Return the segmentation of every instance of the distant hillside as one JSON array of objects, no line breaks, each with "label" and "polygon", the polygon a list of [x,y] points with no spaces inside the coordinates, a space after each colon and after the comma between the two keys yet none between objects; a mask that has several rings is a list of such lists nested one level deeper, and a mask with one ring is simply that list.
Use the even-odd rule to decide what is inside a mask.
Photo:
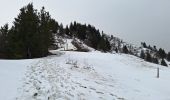
[{"label": "distant hillside", "polygon": [[[54,49],[60,48],[65,41],[63,41],[64,38],[71,39],[75,40],[72,43],[76,46],[79,51],[89,51],[85,48],[84,47],[85,45],[92,48],[99,51],[104,52],[108,52],[112,53],[114,52],[119,53],[123,53],[133,55],[141,58],[146,60],[146,61],[167,66],[167,61],[170,61],[170,53],[166,53],[161,47],[159,50],[154,46],[146,45],[146,43],[141,43],[141,47],[136,46],[123,41],[123,40],[119,38],[112,35],[111,36],[104,32],[97,29],[92,25],[88,24],[82,24],[75,21],[64,27],[63,25],[58,23],[55,19],[50,16],[49,12],[46,11],[44,6],[39,12],[36,8],[35,10],[32,3],[31,3],[26,6],[20,9],[20,12],[18,16],[14,19],[13,25],[10,29],[7,24],[5,25],[0,28],[0,58],[11,59],[26,59],[42,57],[49,55],[49,50]],[[84,46],[81,45],[81,43],[84,44]]]}]

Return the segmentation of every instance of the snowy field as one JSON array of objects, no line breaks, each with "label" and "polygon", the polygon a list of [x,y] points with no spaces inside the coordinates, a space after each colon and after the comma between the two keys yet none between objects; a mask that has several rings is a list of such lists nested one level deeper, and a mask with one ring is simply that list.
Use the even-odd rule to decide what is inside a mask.
[{"label": "snowy field", "polygon": [[[0,100],[170,100],[170,69],[162,66],[149,63],[131,55],[119,54],[101,53],[96,51],[90,52],[83,52],[61,51],[51,51],[57,55],[54,55],[40,59],[24,60],[0,60]],[[160,78],[156,78],[157,70],[158,66],[160,69]]]}]

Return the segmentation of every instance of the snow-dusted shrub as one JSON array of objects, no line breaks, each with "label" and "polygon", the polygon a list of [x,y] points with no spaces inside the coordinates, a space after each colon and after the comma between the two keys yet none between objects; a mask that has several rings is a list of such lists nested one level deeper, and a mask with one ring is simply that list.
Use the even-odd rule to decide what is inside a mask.
[{"label": "snow-dusted shrub", "polygon": [[82,43],[81,42],[76,40],[75,38],[72,42],[72,43],[77,49],[77,51],[87,52],[91,51],[89,49],[82,45],[84,44]]},{"label": "snow-dusted shrub", "polygon": [[69,58],[66,59],[66,64],[73,64],[73,60]]},{"label": "snow-dusted shrub", "polygon": [[73,67],[78,68],[78,62],[76,61],[74,62],[73,63]]}]

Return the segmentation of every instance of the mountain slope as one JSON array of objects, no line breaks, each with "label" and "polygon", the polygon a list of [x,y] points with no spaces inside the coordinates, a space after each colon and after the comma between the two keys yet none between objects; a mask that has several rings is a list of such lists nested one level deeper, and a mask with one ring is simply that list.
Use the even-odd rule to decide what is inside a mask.
[{"label": "mountain slope", "polygon": [[[42,100],[88,100],[134,100],[165,100],[170,99],[169,92],[170,94],[170,89],[168,89],[170,82],[169,78],[170,76],[170,69],[168,68],[146,62],[136,57],[128,55],[122,54],[115,54],[95,52],[87,52],[55,51],[51,51],[57,55],[54,55],[40,59],[28,60],[14,61],[7,63],[4,61],[0,61],[1,64],[5,64],[0,68],[6,70],[12,67],[17,69],[9,72],[10,77],[8,77],[8,74],[0,76],[0,80],[3,80],[5,77],[5,83],[1,82],[0,86],[6,88],[6,91],[0,90],[1,95],[0,99],[6,100],[10,100],[16,96],[17,100],[33,100],[37,99]],[[160,67],[160,79],[156,78],[156,72],[157,67]],[[17,79],[13,82],[9,80],[14,78]],[[13,85],[15,81],[19,85]],[[22,78],[23,77],[22,81],[18,81]],[[21,72],[20,75],[16,73]],[[11,74],[12,71],[15,74]],[[3,94],[7,94],[4,97]],[[25,66],[30,65],[27,67]]]}]

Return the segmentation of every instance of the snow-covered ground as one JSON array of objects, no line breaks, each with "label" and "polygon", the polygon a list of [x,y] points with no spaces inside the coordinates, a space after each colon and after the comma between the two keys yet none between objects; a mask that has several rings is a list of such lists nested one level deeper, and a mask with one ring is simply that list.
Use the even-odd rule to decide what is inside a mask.
[{"label": "snow-covered ground", "polygon": [[[83,52],[61,51],[53,51],[56,55],[51,56],[39,59],[29,60],[0,60],[0,100],[170,100],[170,87],[170,69],[162,66],[149,63],[131,55],[119,54],[102,53],[93,51],[94,52]],[[160,69],[160,78],[156,78],[157,70],[158,66]]]},{"label": "snow-covered ground", "polygon": [[29,66],[33,60],[0,60],[0,100],[14,100],[15,96],[16,97],[18,89],[23,83],[22,77],[23,79],[25,72],[26,74],[26,70],[27,66]]}]

